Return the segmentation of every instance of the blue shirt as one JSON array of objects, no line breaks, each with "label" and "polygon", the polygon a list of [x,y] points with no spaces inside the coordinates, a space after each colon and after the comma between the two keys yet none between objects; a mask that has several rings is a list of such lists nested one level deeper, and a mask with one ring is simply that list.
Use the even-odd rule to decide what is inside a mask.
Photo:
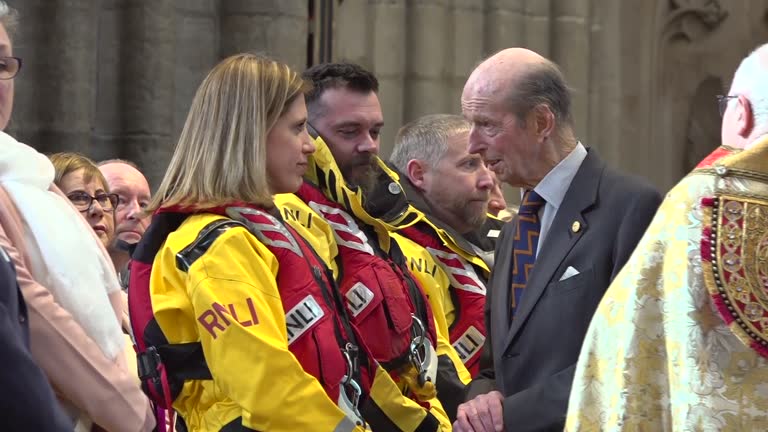
[{"label": "blue shirt", "polygon": [[545,199],[546,203],[539,211],[539,219],[541,222],[541,227],[537,249],[537,256],[545,240],[557,212],[561,205],[573,179],[587,155],[587,149],[579,142],[569,155],[561,161],[539,182],[533,190]]}]

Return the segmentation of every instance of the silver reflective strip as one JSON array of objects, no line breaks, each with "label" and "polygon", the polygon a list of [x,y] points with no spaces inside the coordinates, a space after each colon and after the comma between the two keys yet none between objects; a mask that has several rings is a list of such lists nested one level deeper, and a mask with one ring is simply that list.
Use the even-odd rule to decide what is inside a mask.
[{"label": "silver reflective strip", "polygon": [[[268,246],[278,247],[289,250],[293,252],[300,257],[304,256],[297,241],[282,223],[274,217],[263,211],[255,209],[243,207],[231,207],[226,209],[229,217],[245,224],[249,229],[260,241]],[[269,224],[263,223],[258,223],[249,219],[244,215],[250,215],[259,216],[269,221]],[[266,235],[267,232],[277,233],[283,238],[271,238]]]},{"label": "silver reflective strip", "polygon": [[319,322],[324,315],[324,311],[312,295],[309,295],[300,302],[294,306],[291,310],[287,312],[285,317],[287,329],[288,342],[289,346],[309,329]]},{"label": "silver reflective strip", "polygon": [[334,432],[354,432],[356,426],[355,422],[350,419],[346,417],[341,420],[341,422],[334,428]]},{"label": "silver reflective strip", "polygon": [[[450,280],[452,287],[482,295],[486,295],[486,287],[477,274],[473,267],[464,259],[457,254],[443,251],[428,247],[425,249],[434,257],[437,262],[446,273]],[[462,276],[472,283],[465,284],[459,281],[457,276]]]},{"label": "silver reflective strip", "polygon": [[373,292],[365,285],[361,282],[357,282],[352,287],[345,295],[350,310],[351,310],[353,317],[357,317],[369,305],[370,305],[375,296]]},{"label": "silver reflective strip", "polygon": [[[307,204],[326,221],[333,230],[338,245],[361,251],[370,255],[374,255],[374,251],[368,243],[368,239],[351,216],[343,210],[312,201]],[[328,215],[338,215],[344,222],[336,222],[328,219]],[[345,238],[341,237],[340,233],[345,233],[355,238],[355,241],[350,237]]]},{"label": "silver reflective strip", "polygon": [[465,363],[471,359],[474,355],[480,352],[486,339],[475,326],[470,326],[457,341],[453,343],[453,346],[463,363]]}]

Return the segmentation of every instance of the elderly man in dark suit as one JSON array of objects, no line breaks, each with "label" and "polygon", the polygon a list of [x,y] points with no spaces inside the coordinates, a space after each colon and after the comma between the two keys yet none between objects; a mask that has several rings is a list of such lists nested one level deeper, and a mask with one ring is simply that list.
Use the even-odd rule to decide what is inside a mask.
[{"label": "elderly man in dark suit", "polygon": [[19,289],[13,264],[4,249],[0,248],[0,356],[2,363],[0,370],[0,410],[3,414],[2,418],[3,430],[16,431],[71,431],[73,426],[59,409],[52,390],[44,374],[34,362],[29,351],[29,334],[25,302]]},{"label": "elderly man in dark suit", "polygon": [[561,72],[552,62],[529,50],[514,47],[497,53],[478,66],[467,81],[462,96],[462,112],[472,124],[470,135],[470,152],[480,154],[501,180],[524,191],[520,212],[503,230],[497,244],[495,265],[488,290],[486,317],[489,333],[486,347],[490,349],[492,362],[469,386],[467,401],[458,408],[455,431],[546,431],[563,429],[571,383],[582,342],[592,316],[604,292],[630,255],[661,202],[660,194],[645,181],[619,173],[606,166],[593,149],[586,148],[575,138],[570,110],[570,95]]}]

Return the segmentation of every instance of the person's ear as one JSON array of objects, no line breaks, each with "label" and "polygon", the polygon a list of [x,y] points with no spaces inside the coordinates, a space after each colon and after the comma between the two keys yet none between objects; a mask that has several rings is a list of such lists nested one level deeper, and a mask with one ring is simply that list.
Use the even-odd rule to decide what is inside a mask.
[{"label": "person's ear", "polygon": [[407,175],[410,181],[416,188],[420,190],[424,190],[428,168],[425,162],[417,159],[413,159],[408,162],[407,167]]},{"label": "person's ear", "polygon": [[737,125],[737,132],[741,137],[745,138],[749,137],[754,127],[754,119],[753,112],[750,101],[744,95],[739,95],[737,99],[736,113],[737,115],[736,121]]},{"label": "person's ear", "polygon": [[530,124],[532,124],[534,128],[533,130],[535,135],[539,141],[543,141],[550,137],[556,128],[556,122],[554,114],[548,105],[544,104],[540,104],[531,109],[532,117],[530,120]]}]

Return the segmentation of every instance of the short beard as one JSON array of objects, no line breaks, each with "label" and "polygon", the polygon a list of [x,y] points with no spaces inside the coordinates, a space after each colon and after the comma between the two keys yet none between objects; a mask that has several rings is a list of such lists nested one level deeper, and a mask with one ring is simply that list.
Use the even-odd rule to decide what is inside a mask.
[{"label": "short beard", "polygon": [[359,187],[364,195],[368,195],[376,186],[379,175],[382,171],[377,165],[372,165],[367,169],[363,172],[356,176],[357,177],[348,183],[353,187]]},{"label": "short beard", "polygon": [[488,210],[487,205],[483,212],[473,216],[471,215],[467,215],[467,223],[472,227],[472,231],[478,230],[483,226],[487,219],[488,214],[487,212]]},{"label": "short beard", "polygon": [[382,172],[373,154],[369,153],[356,158],[352,162],[352,166],[357,168],[355,173],[350,172],[353,170],[342,168],[342,173],[348,186],[352,188],[359,187],[364,193],[368,193],[373,189],[376,184],[378,177]]},{"label": "short beard", "polygon": [[[430,213],[443,223],[449,226],[460,234],[464,234],[478,230],[485,222],[487,218],[487,204],[479,211],[475,212],[473,208],[468,205],[468,198],[460,200],[444,191],[442,193],[428,197],[424,195],[430,208]],[[463,231],[457,223],[463,225],[465,229]]]}]

